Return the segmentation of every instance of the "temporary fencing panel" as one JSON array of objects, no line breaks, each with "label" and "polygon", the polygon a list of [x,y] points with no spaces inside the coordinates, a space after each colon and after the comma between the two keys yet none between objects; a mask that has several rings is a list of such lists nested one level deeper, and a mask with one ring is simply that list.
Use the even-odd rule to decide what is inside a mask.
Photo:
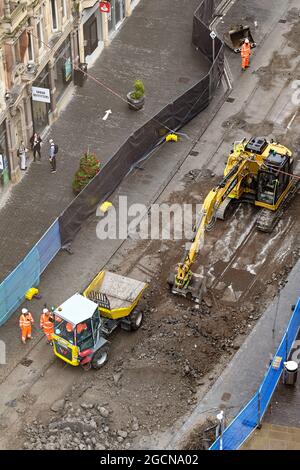
[{"label": "temporary fencing panel", "polygon": [[220,438],[218,438],[210,448],[210,450],[229,450],[236,449],[247,437],[256,427],[258,422],[258,392],[252,399],[230,425],[230,432],[227,431],[228,428],[224,431],[222,439],[222,447]]},{"label": "temporary fencing panel", "polygon": [[59,226],[58,219],[53,224],[23,260],[15,269],[0,285],[0,325],[4,324],[12,314],[24,300],[26,293],[30,288],[39,285],[40,275],[48,265],[53,258],[61,248]]},{"label": "temporary fencing panel", "polygon": [[277,369],[271,364],[259,388],[251,400],[236,417],[225,430],[222,437],[222,443],[220,437],[211,445],[210,450],[236,450],[242,445],[252,432],[260,423],[262,418],[265,413],[282,373],[284,363],[288,358],[294,342],[298,335],[300,324],[300,299],[299,299],[284,335],[274,357],[280,358],[280,364]]},{"label": "temporary fencing panel", "polygon": [[4,324],[10,316],[24,300],[24,295],[29,288],[38,284],[40,275],[40,263],[38,251],[35,246],[15,269],[0,285],[0,325]]},{"label": "temporary fencing panel", "polygon": [[58,218],[43,236],[36,245],[39,254],[40,270],[40,274],[43,272],[61,248],[60,234],[59,227],[59,223]]}]

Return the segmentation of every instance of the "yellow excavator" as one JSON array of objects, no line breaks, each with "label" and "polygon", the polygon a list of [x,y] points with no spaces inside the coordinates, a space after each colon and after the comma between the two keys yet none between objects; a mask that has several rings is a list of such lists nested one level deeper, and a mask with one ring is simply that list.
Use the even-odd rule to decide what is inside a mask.
[{"label": "yellow excavator", "polygon": [[253,137],[248,141],[244,139],[233,144],[233,148],[227,160],[224,172],[224,176],[220,183],[209,192],[205,199],[199,219],[196,223],[194,228],[195,234],[189,250],[185,254],[182,262],[178,264],[174,272],[169,276],[168,283],[172,292],[191,299],[199,303],[205,291],[205,276],[201,274],[196,274],[191,271],[191,267],[195,260],[197,254],[203,245],[205,231],[210,230],[218,218],[224,220],[240,202],[250,202],[261,209],[256,221],[256,228],[265,232],[271,232],[282,215],[285,206],[297,192],[299,185],[299,179],[293,177],[293,163],[292,152],[287,148],[279,143],[259,137]]}]

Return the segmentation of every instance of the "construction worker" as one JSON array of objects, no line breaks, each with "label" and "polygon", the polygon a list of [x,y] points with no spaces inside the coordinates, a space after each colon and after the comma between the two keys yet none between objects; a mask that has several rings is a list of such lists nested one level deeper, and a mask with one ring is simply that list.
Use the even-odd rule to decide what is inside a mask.
[{"label": "construction worker", "polygon": [[250,43],[248,38],[246,38],[241,48],[242,66],[242,71],[245,71],[249,66],[249,61],[251,50],[251,48]]},{"label": "construction worker", "polygon": [[28,339],[32,338],[31,334],[32,326],[33,322],[34,324],[34,320],[31,313],[25,308],[22,308],[22,313],[19,320],[19,324],[21,329],[22,341],[25,345],[27,337]]},{"label": "construction worker", "polygon": [[40,320],[40,327],[43,331],[45,335],[47,338],[48,344],[52,345],[52,336],[54,332],[54,323],[53,318],[47,308],[44,308],[41,315]]}]

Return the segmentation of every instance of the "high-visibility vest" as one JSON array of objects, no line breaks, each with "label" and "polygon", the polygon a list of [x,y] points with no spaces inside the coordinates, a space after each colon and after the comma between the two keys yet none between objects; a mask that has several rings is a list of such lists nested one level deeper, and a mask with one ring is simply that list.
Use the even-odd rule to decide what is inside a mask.
[{"label": "high-visibility vest", "polygon": [[31,325],[34,321],[32,316],[31,313],[30,313],[25,316],[25,314],[22,314],[20,317],[19,324],[21,328],[23,327],[27,327]]},{"label": "high-visibility vest", "polygon": [[242,57],[246,57],[250,55],[251,48],[250,44],[248,44],[244,43],[241,48],[241,55]]},{"label": "high-visibility vest", "polygon": [[52,321],[50,319],[50,315],[48,314],[42,314],[40,320],[40,326],[44,331],[45,332],[50,332],[54,331],[54,325]]}]

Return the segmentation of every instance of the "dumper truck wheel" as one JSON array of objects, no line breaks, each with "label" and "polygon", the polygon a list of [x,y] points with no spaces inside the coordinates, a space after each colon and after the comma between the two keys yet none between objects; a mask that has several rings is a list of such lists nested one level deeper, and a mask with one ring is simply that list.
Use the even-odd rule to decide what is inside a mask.
[{"label": "dumper truck wheel", "polygon": [[137,309],[132,312],[129,318],[130,320],[130,329],[133,331],[139,329],[143,321],[143,313],[141,310]]},{"label": "dumper truck wheel", "polygon": [[107,361],[108,359],[108,348],[109,347],[105,346],[96,351],[92,358],[92,366],[94,369],[98,369],[102,368]]}]

